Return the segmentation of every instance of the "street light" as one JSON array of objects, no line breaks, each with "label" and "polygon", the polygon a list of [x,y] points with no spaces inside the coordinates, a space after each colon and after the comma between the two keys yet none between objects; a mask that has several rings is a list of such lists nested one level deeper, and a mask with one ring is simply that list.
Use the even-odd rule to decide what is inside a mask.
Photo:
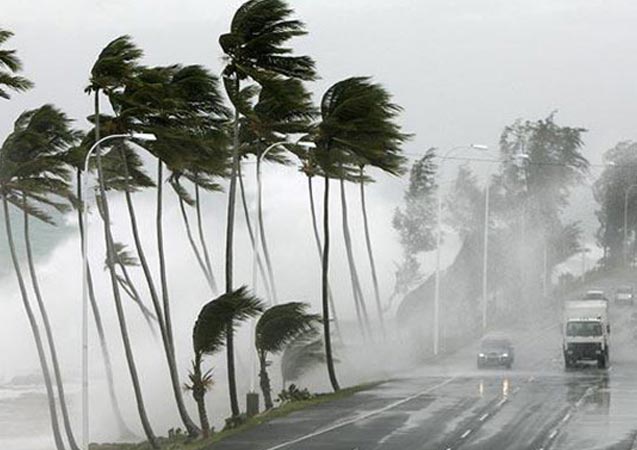
[{"label": "street light", "polygon": [[[483,240],[483,262],[482,285],[482,325],[483,333],[486,332],[488,321],[488,303],[487,299],[488,293],[488,248],[490,204],[490,173],[487,177],[485,192],[485,202]],[[518,159],[529,160],[530,158],[528,154],[521,153],[523,154],[514,155],[511,159]]]},{"label": "street light", "polygon": [[[257,206],[254,213],[255,233],[255,237],[252,242],[252,269],[253,291],[256,296],[257,292],[257,284],[258,280],[257,275],[258,253],[260,234],[263,225],[261,221],[262,199],[261,164],[264,157],[272,150],[277,147],[282,147],[287,149],[286,145],[301,146],[308,148],[312,148],[316,145],[310,142],[302,142],[303,137],[295,142],[283,141],[276,142],[267,147],[261,154],[257,155],[256,168],[257,194]],[[247,400],[248,406],[258,401],[258,395],[255,390],[256,378],[256,350],[251,351],[251,376],[250,391],[247,395]],[[253,319],[251,330],[251,346],[254,342],[255,334],[256,319]],[[272,285],[272,300],[275,305],[277,301],[275,286]]]},{"label": "street light", "polygon": [[[442,217],[442,196],[439,187],[437,194],[437,241],[435,282],[434,303],[434,355],[439,355],[440,324],[440,261],[441,239]],[[488,146],[479,144],[472,144],[467,146],[468,145],[454,147],[447,151],[441,159],[439,166],[439,172],[441,175],[444,162],[447,160],[454,151],[462,149],[471,149],[484,151],[488,150]]]},{"label": "street light", "polygon": [[127,134],[116,134],[107,136],[100,139],[94,143],[85,156],[84,163],[84,176],[82,182],[82,188],[85,198],[82,205],[83,238],[82,243],[82,322],[82,449],[88,450],[89,440],[89,409],[88,386],[88,317],[89,303],[88,299],[89,295],[88,290],[88,239],[87,176],[89,165],[89,160],[92,155],[104,141],[120,138],[125,139],[133,139],[143,141],[156,141],[156,135],[149,133],[129,133]]},{"label": "street light", "polygon": [[628,223],[628,200],[630,192],[633,188],[637,187],[637,184],[632,184],[626,189],[624,197],[624,212],[623,231],[624,237],[623,242],[624,258],[624,262],[628,264],[628,235],[627,231]]}]

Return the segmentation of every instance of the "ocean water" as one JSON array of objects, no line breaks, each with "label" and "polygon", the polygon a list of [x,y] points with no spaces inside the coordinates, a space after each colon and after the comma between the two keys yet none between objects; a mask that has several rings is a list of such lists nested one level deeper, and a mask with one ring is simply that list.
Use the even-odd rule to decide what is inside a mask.
[{"label": "ocean water", "polygon": [[47,401],[44,387],[32,385],[0,386],[0,449],[15,450],[49,450],[55,448],[52,440]]}]

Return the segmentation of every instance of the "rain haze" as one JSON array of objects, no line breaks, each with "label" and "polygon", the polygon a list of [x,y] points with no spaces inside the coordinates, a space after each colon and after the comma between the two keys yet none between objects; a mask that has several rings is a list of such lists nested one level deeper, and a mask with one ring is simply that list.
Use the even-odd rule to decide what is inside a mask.
[{"label": "rain haze", "polygon": [[[83,449],[89,441],[93,450],[174,449],[637,449],[637,308],[632,297],[637,278],[637,92],[633,76],[637,71],[637,4],[630,1],[577,1],[255,0],[245,1],[3,0],[0,9],[0,50],[15,50],[23,68],[16,73],[0,59],[0,107],[0,197],[10,214],[0,213],[0,447],[14,450]],[[315,61],[312,75],[235,60],[251,43],[223,49],[218,40],[246,4],[256,10],[261,3],[275,16],[281,4],[307,33],[274,43]],[[83,358],[83,267],[77,196],[78,163],[93,145],[96,89],[101,103],[101,137],[123,132],[128,138],[103,144],[104,176],[95,163],[86,174],[88,260],[106,339],[102,342],[89,309],[87,360]],[[105,46],[124,35],[142,52],[130,73],[101,86],[91,71]],[[213,89],[225,107],[203,120],[193,112],[203,101],[171,86],[195,64],[219,82]],[[29,161],[60,156],[68,177],[50,172],[22,174]],[[296,87],[317,107],[329,92],[335,114],[301,105],[285,119],[271,117],[298,101]],[[36,191],[28,176],[63,179],[69,195]],[[48,383],[24,302],[32,305],[50,378]],[[55,356],[30,273],[36,273],[57,351]],[[231,101],[221,75],[245,88],[246,104]],[[157,162],[162,169],[162,232],[157,228]],[[2,76],[5,72],[34,82],[30,89],[12,89]],[[226,220],[232,180],[236,182],[234,225]],[[55,148],[32,144],[49,132],[64,142]],[[233,228],[234,262],[227,269],[227,229]],[[107,186],[109,222],[95,206]],[[64,122],[61,111],[71,120],[42,132],[35,120]],[[329,220],[324,222],[324,187],[330,179]],[[132,359],[121,336],[122,313],[126,318]],[[146,186],[128,172],[135,165],[149,178]],[[281,340],[266,348],[268,324]],[[307,182],[312,184],[316,223],[311,213]],[[13,270],[10,233],[21,269]],[[75,207],[57,213],[50,199]],[[209,175],[219,188],[209,192],[202,180]],[[134,207],[140,240],[135,239],[130,209]],[[83,391],[83,365],[88,360],[88,391]],[[286,305],[294,309],[296,325],[283,315]],[[325,226],[330,230],[330,252],[325,257]],[[42,222],[39,211],[52,215],[55,225]],[[121,243],[127,253],[107,258]],[[289,165],[266,157],[287,155]],[[110,353],[111,374],[105,362],[104,344]],[[131,380],[131,358],[140,381]],[[23,230],[25,210],[31,231]]]}]

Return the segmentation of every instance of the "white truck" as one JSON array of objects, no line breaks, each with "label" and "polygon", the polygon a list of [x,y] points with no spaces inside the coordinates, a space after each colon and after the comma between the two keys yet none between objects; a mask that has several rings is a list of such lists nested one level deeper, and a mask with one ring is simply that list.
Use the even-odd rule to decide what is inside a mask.
[{"label": "white truck", "polygon": [[598,368],[608,368],[609,360],[610,326],[608,308],[608,300],[579,300],[567,301],[564,306],[563,335],[563,352],[566,369],[574,367],[579,361],[596,361]]}]

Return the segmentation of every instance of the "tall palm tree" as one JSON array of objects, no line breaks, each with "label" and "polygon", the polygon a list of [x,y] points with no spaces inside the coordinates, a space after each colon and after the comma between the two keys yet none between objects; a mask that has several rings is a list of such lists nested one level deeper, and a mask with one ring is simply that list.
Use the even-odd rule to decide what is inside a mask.
[{"label": "tall palm tree", "polygon": [[[46,212],[36,209],[29,199],[35,196],[41,204],[54,208],[59,212],[67,212],[70,208],[68,201],[73,202],[73,196],[69,181],[70,173],[63,155],[79,136],[70,129],[71,120],[63,113],[48,104],[36,110],[28,113],[28,124],[25,129],[26,142],[21,143],[19,138],[14,141],[17,151],[38,152],[38,156],[49,164],[36,179],[31,173],[26,179],[17,174],[17,183],[24,183],[25,188],[22,192],[22,204],[25,246],[29,271],[38,309],[41,315],[48,344],[51,361],[57,387],[58,396],[67,438],[71,449],[78,449],[71,426],[65,395],[63,381],[52,328],[37,276],[32,249],[29,219],[31,215],[49,224],[54,225],[54,221]],[[37,149],[29,149],[31,145],[45,145]]]},{"label": "tall palm tree", "polygon": [[348,162],[355,158],[364,158],[372,164],[378,161],[387,149],[398,148],[407,137],[394,121],[401,108],[391,102],[390,94],[380,85],[373,83],[368,77],[352,77],[339,82],[330,87],[323,96],[320,106],[321,118],[312,131],[311,135],[316,146],[315,155],[324,177],[323,229],[324,233],[322,275],[322,298],[325,347],[328,375],[334,391],[340,390],[335,370],[331,343],[328,290],[330,230],[329,225],[329,178],[343,176],[343,163]]},{"label": "tall palm tree", "polygon": [[[0,48],[0,98],[9,99],[10,97],[8,90],[22,92],[29,89],[34,85],[31,81],[21,76],[15,74],[23,68],[20,60],[16,55],[16,50],[4,49]],[[14,35],[11,31],[0,28],[0,47]]]},{"label": "tall palm tree", "polygon": [[255,344],[258,354],[260,369],[259,373],[260,383],[264,398],[265,408],[270,410],[273,406],[270,380],[267,370],[269,363],[267,359],[269,354],[276,354],[281,352],[292,342],[299,337],[315,330],[321,319],[319,315],[311,314],[307,312],[309,305],[298,302],[292,302],[270,307],[257,321],[255,332]]},{"label": "tall palm tree", "polygon": [[[207,303],[201,310],[193,329],[193,348],[195,355],[193,373],[201,375],[201,364],[203,356],[215,353],[226,347],[229,390],[231,410],[234,417],[240,414],[236,389],[236,380],[234,358],[234,332],[237,325],[245,320],[255,317],[264,310],[263,303],[248,292],[247,288],[243,286],[233,292],[224,294]],[[205,416],[201,416],[202,410],[205,414],[205,407],[203,403],[203,396],[197,400],[203,428]]]},{"label": "tall palm tree", "polygon": [[352,288],[352,296],[354,300],[357,317],[360,328],[364,336],[369,336],[371,332],[371,325],[369,321],[369,317],[367,311],[366,302],[363,293],[354,256],[350,229],[349,225],[348,210],[345,186],[345,180],[346,174],[341,174],[339,178],[341,208],[342,226],[344,242],[346,253]]},{"label": "tall palm tree", "polygon": [[[100,129],[100,95],[102,91],[110,95],[117,89],[122,89],[124,83],[135,75],[138,67],[138,62],[142,55],[142,51],[133,44],[129,36],[121,36],[109,43],[101,52],[91,70],[90,84],[84,91],[94,94],[94,114],[93,118],[95,125],[94,133],[96,142],[101,138]],[[110,214],[106,192],[106,185],[103,176],[102,158],[99,148],[96,156],[99,185],[99,208],[103,216],[103,225],[108,265],[109,276],[127,363],[140,419],[145,434],[153,448],[158,448],[158,444],[148,418],[141,390],[140,382],[131,345],[114,262],[115,249],[110,223]]]},{"label": "tall palm tree", "polygon": [[[323,257],[323,253],[321,240],[319,232],[313,188],[313,178],[319,174],[319,169],[310,152],[304,156],[302,166],[300,170],[306,175],[307,179],[308,191],[313,233],[320,263],[322,263]],[[340,326],[337,315],[331,286],[328,285],[328,296],[329,304],[334,322],[337,336],[342,340],[342,334],[340,330]]]},{"label": "tall palm tree", "polygon": [[303,23],[291,18],[293,11],[284,0],[250,0],[239,7],[232,20],[229,32],[220,36],[219,43],[226,57],[227,63],[223,71],[223,80],[226,92],[234,108],[232,124],[232,169],[230,181],[228,205],[227,209],[225,278],[226,292],[233,291],[233,252],[236,187],[240,161],[240,118],[250,112],[250,107],[242,94],[242,82],[251,81],[256,82],[277,76],[310,81],[316,77],[313,60],[306,56],[294,56],[291,49],[286,46],[287,42],[294,37],[306,34]]},{"label": "tall palm tree", "polygon": [[[358,175],[360,190],[361,209],[363,218],[365,241],[372,279],[376,306],[382,333],[385,337],[385,328],[382,305],[381,305],[378,279],[375,260],[373,252],[369,223],[365,191],[365,183],[371,180],[365,175],[365,167],[368,165],[363,161],[359,161],[359,173]],[[399,148],[394,149],[389,149],[385,152],[385,156],[382,160],[378,162],[376,167],[384,171],[396,174],[402,174],[405,170],[405,158],[398,153]]]},{"label": "tall palm tree", "polygon": [[[48,131],[49,120],[56,111],[51,106],[47,105],[39,109],[25,112],[15,122],[14,130],[4,142],[0,150],[0,194],[2,198],[5,226],[11,256],[21,295],[22,301],[34,338],[47,393],[50,416],[55,444],[58,450],[65,448],[60,431],[56,407],[55,396],[47,357],[54,358],[54,367],[58,364],[56,353],[46,354],[38,323],[32,308],[19,262],[13,237],[9,204],[45,221],[53,220],[42,207],[62,208],[61,204],[48,197],[49,189],[57,188],[62,192],[66,187],[67,170],[61,159],[51,153],[52,148],[59,150],[59,147],[47,145],[52,136]],[[63,415],[66,408],[58,365],[55,373]],[[70,424],[65,420],[65,424],[70,426],[66,429],[70,445],[74,445]],[[49,350],[55,349],[51,334],[47,333]],[[43,303],[39,302],[40,312],[46,314]],[[47,318],[45,325],[50,325]]]}]

